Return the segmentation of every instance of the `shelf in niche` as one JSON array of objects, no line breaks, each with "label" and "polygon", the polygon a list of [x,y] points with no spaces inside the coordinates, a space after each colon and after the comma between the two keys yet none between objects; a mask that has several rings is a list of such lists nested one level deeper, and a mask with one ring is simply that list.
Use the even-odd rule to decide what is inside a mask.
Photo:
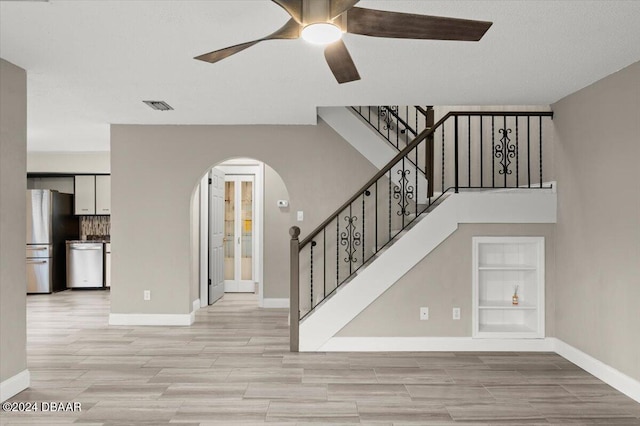
[{"label": "shelf in niche", "polygon": [[533,305],[521,301],[518,305],[513,305],[511,301],[485,300],[480,300],[478,308],[481,309],[491,309],[514,310],[534,310],[538,308]]},{"label": "shelf in niche", "polygon": [[533,265],[480,265],[477,270],[484,271],[489,271],[493,270],[498,271],[534,271],[538,268]]},{"label": "shelf in niche", "polygon": [[525,325],[521,324],[481,324],[479,327],[479,331],[482,333],[537,333],[537,331]]}]

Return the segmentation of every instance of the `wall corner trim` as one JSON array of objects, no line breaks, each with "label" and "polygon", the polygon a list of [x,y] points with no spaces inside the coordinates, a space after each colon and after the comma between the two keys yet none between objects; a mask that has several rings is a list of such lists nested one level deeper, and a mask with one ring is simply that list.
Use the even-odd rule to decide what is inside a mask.
[{"label": "wall corner trim", "polygon": [[280,308],[289,308],[289,298],[264,298],[262,307],[265,308],[269,309]]},{"label": "wall corner trim", "polygon": [[636,401],[640,403],[640,382],[614,368],[570,345],[554,337],[554,344],[555,352],[599,379]]},{"label": "wall corner trim", "polygon": [[30,373],[27,368],[19,373],[1,382],[0,383],[0,402],[3,402],[17,394],[26,389],[30,386]]},{"label": "wall corner trim", "polygon": [[201,306],[201,304],[200,297],[192,302],[192,314],[196,314],[194,313],[199,310]]},{"label": "wall corner trim", "polygon": [[119,314],[109,313],[109,325],[120,326],[190,326],[195,320],[195,312],[191,312],[190,314]]}]

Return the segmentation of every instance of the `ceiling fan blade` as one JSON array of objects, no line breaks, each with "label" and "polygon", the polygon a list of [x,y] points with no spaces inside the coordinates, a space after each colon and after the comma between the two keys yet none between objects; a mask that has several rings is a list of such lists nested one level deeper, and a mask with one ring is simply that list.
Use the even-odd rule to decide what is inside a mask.
[{"label": "ceiling fan blade", "polygon": [[479,41],[491,26],[492,22],[461,19],[375,10],[353,7],[347,11],[347,31],[351,33],[376,37],[422,39],[444,40]]},{"label": "ceiling fan blade", "polygon": [[297,39],[300,35],[300,24],[293,19],[290,19],[285,25],[273,33],[261,39],[243,43],[211,52],[195,57],[195,59],[213,63],[217,62],[252,46],[261,41],[276,39]]},{"label": "ceiling fan blade", "polygon": [[340,40],[327,46],[324,52],[325,58],[336,80],[341,84],[353,81],[360,80],[360,76],[352,59],[343,41]]},{"label": "ceiling fan blade", "polygon": [[360,1],[358,0],[330,0],[330,11],[331,19],[333,19],[347,11]]},{"label": "ceiling fan blade", "polygon": [[211,52],[195,57],[194,59],[203,61],[213,63],[217,62],[252,46],[258,43],[261,40],[256,40],[249,42],[243,43]]},{"label": "ceiling fan blade", "polygon": [[303,0],[271,0],[275,3],[282,7],[294,19],[299,23],[302,23],[302,6]]}]

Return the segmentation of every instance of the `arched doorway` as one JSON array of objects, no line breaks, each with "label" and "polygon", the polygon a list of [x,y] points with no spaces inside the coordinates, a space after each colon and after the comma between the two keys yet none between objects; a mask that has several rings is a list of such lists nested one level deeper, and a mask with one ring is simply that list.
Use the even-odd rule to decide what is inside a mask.
[{"label": "arched doorway", "polygon": [[290,225],[290,214],[288,205],[289,195],[283,180],[274,169],[259,160],[247,158],[231,158],[216,164],[206,171],[196,186],[192,200],[192,281],[197,281],[197,286],[192,283],[194,306],[199,301],[199,307],[204,307],[215,302],[226,293],[241,293],[254,294],[256,302],[260,307],[288,307],[288,265],[285,257],[281,259],[288,246],[287,230]]}]

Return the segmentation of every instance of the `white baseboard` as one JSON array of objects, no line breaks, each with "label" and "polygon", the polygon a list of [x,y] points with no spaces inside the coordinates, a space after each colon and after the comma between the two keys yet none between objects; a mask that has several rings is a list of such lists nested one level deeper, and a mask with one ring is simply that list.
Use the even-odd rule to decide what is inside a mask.
[{"label": "white baseboard", "polygon": [[619,391],[631,398],[640,403],[640,382],[570,345],[558,339],[553,339],[555,344],[555,352]]},{"label": "white baseboard", "polygon": [[554,351],[554,342],[550,339],[475,339],[471,337],[333,337],[322,346],[318,351],[323,352],[394,352],[399,351],[414,352],[429,351],[438,352],[443,351],[447,352],[456,351],[462,352],[469,351],[516,351],[549,352]]},{"label": "white baseboard", "polygon": [[262,307],[265,308],[289,308],[289,299],[287,298],[264,298],[263,301]]},{"label": "white baseboard", "polygon": [[139,326],[190,326],[195,320],[195,312],[191,312],[190,314],[115,314],[113,313],[109,314],[109,325]]},{"label": "white baseboard", "polygon": [[200,297],[192,302],[192,312],[194,313],[198,310],[200,309],[201,305]]},{"label": "white baseboard", "polygon": [[30,385],[30,373],[28,369],[26,369],[21,372],[1,382],[0,383],[0,402],[3,402],[29,387]]},{"label": "white baseboard", "polygon": [[619,391],[634,400],[640,402],[640,381],[634,379],[608,365],[556,338],[532,339],[475,339],[471,337],[333,337],[316,351],[323,352],[420,352],[424,351],[437,352],[468,352],[500,351],[517,352],[521,351],[530,352],[555,352]]}]

